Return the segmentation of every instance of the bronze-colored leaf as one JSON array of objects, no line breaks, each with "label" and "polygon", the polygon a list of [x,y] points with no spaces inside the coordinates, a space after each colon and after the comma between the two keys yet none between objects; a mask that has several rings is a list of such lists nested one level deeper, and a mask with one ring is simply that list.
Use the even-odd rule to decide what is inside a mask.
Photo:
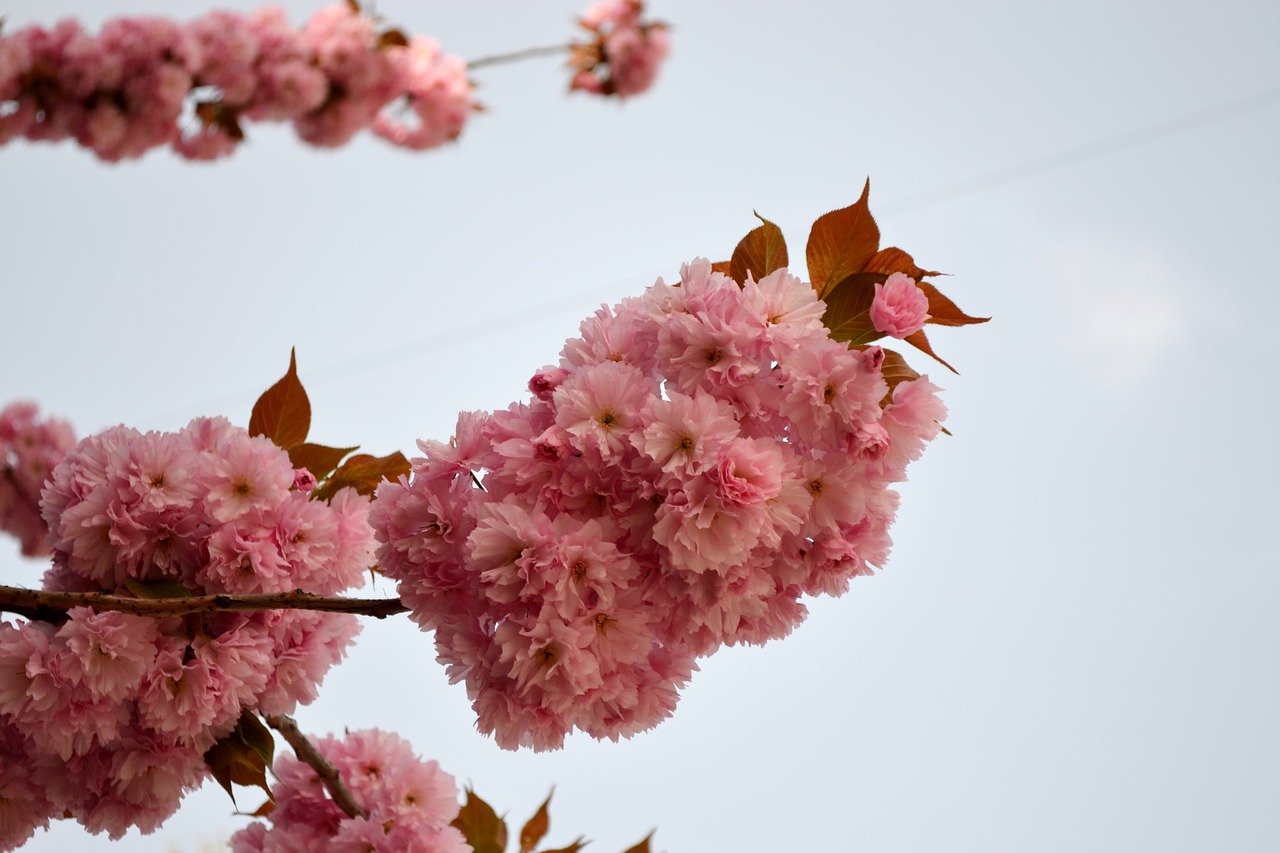
[{"label": "bronze-colored leaf", "polygon": [[936,271],[925,270],[916,265],[911,255],[902,250],[895,247],[890,247],[879,251],[868,261],[864,270],[870,272],[882,272],[888,274],[899,272],[906,274],[917,281],[924,277],[944,275]]},{"label": "bronze-colored leaf", "polygon": [[470,788],[466,789],[466,800],[459,813],[451,825],[460,831],[475,853],[501,853],[505,850],[508,838],[508,830],[506,824],[485,801]]},{"label": "bronze-colored leaf", "polygon": [[725,275],[731,275],[731,261],[721,261],[717,262],[713,262],[711,266],[713,273],[721,273]]},{"label": "bronze-colored leaf", "polygon": [[123,585],[127,590],[140,599],[167,599],[192,597],[194,593],[178,581],[172,579],[140,580],[133,578],[124,578]]},{"label": "bronze-colored leaf", "polygon": [[213,745],[204,755],[206,765],[217,782],[225,789],[235,804],[233,785],[260,787],[273,802],[274,797],[267,782],[266,773],[270,758],[264,756],[265,746],[259,742],[258,734],[244,722],[246,717],[252,717],[259,727],[265,728],[250,712],[246,711],[237,727]]},{"label": "bronze-colored leaf", "polygon": [[838,284],[852,274],[863,272],[869,260],[876,254],[879,244],[879,231],[868,207],[869,179],[860,198],[855,204],[823,215],[813,225],[806,248],[806,258],[811,284],[821,299]]},{"label": "bronze-colored leaf", "polygon": [[739,242],[732,255],[729,274],[740,285],[745,284],[749,273],[757,281],[777,269],[788,266],[788,255],[784,237],[780,229],[775,224],[755,213],[762,224],[750,232]]},{"label": "bronze-colored leaf", "polygon": [[880,403],[882,408],[891,402],[893,393],[897,386],[903,382],[919,378],[920,374],[910,367],[903,356],[896,351],[885,348],[881,350],[884,355],[884,360],[881,366],[882,375],[890,389]]},{"label": "bronze-colored leaf", "polygon": [[917,282],[918,287],[926,294],[929,304],[929,312],[930,317],[927,323],[949,326],[961,326],[988,322],[990,317],[978,318],[967,315],[933,285],[927,282]]},{"label": "bronze-colored leaf", "polygon": [[546,834],[549,828],[549,814],[548,810],[552,795],[550,793],[536,813],[522,828],[520,834],[520,853],[531,853]]},{"label": "bronze-colored leaf", "polygon": [[244,744],[255,750],[262,758],[269,767],[274,761],[275,740],[269,728],[253,712],[246,710],[242,714],[234,732]]},{"label": "bronze-colored leaf", "polygon": [[346,0],[346,4],[351,11],[356,14],[360,14],[362,10],[360,5],[357,0]]},{"label": "bronze-colored leaf", "polygon": [[826,298],[827,306],[823,319],[824,325],[829,329],[832,339],[858,345],[884,336],[874,328],[870,318],[870,308],[874,299],[875,285],[884,282],[887,276],[882,273],[856,273],[846,277],[833,288]]},{"label": "bronze-colored leaf", "polygon": [[958,375],[958,371],[934,352],[923,329],[922,329],[903,339],[903,340],[930,356],[947,368]]},{"label": "bronze-colored leaf", "polygon": [[288,452],[293,468],[305,468],[318,480],[323,480],[332,474],[344,457],[358,449],[358,445],[347,448],[337,448],[311,443],[304,443],[293,446]]},{"label": "bronze-colored leaf", "polygon": [[551,850],[543,851],[543,853],[577,853],[588,843],[584,838],[580,837],[568,846]]},{"label": "bronze-colored leaf", "polygon": [[377,49],[382,50],[391,46],[407,47],[409,44],[409,38],[399,29],[390,29],[380,34],[377,41]]},{"label": "bronze-colored leaf", "polygon": [[261,818],[269,816],[275,809],[276,805],[272,800],[268,800],[254,812],[249,816]]},{"label": "bronze-colored leaf", "polygon": [[309,429],[311,413],[308,397],[297,375],[295,351],[291,350],[290,364],[287,373],[261,396],[255,404],[250,418],[249,431],[252,436],[263,435],[270,439],[278,446],[286,450],[304,442]]},{"label": "bronze-colored leaf", "polygon": [[649,834],[638,843],[623,853],[650,853],[650,841],[656,830],[651,830]]},{"label": "bronze-colored leaf", "polygon": [[360,494],[368,495],[374,492],[383,479],[394,481],[402,475],[407,476],[411,471],[411,465],[402,453],[398,451],[383,457],[376,457],[366,454],[361,454],[350,457],[320,486],[315,490],[314,499],[329,500],[341,489],[347,487],[355,488]]}]

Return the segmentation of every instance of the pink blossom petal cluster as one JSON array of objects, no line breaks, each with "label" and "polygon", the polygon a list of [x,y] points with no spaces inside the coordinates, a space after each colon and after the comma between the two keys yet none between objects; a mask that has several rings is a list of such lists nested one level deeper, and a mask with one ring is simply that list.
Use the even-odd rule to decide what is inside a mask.
[{"label": "pink blossom petal cluster", "polygon": [[[32,802],[16,812],[0,794],[0,847],[16,844],[52,817],[72,816],[90,830],[118,837],[132,826],[149,833],[176,809],[183,794],[205,780],[204,752],[234,728],[244,712],[289,713],[315,697],[318,683],[343,654],[360,628],[354,616],[304,611],[225,612],[155,619],[76,607],[61,621],[0,622],[0,746],[8,756],[0,766],[0,789],[24,785]],[[315,479],[294,469],[285,451],[220,419],[197,419],[178,433],[141,432],[120,426],[83,440],[67,453],[44,488],[42,508],[54,561],[44,580],[47,590],[133,594],[147,587],[199,594],[271,593],[299,589],[333,595],[361,581],[375,548],[367,498],[345,488],[328,504],[308,499]]]},{"label": "pink blossom petal cluster", "polygon": [[[219,10],[187,24],[156,18],[119,18],[108,21],[98,36],[86,33],[73,21],[63,21],[49,30],[34,25],[0,37],[0,145],[18,137],[40,142],[72,139],[109,162],[136,157],[164,145],[189,159],[207,160],[231,154],[244,138],[244,122],[290,122],[302,140],[321,147],[340,146],[366,127],[394,144],[422,150],[457,138],[475,105],[463,61],[442,53],[434,39],[383,38],[371,20],[346,3],[321,8],[301,29],[290,26],[281,8],[268,6],[246,15]],[[392,117],[396,112],[415,116],[412,128]]]},{"label": "pink blossom petal cluster", "polygon": [[891,487],[939,430],[945,411],[927,377],[900,383],[889,397],[880,347],[853,348],[831,339],[822,322],[825,307],[809,286],[783,269],[741,286],[701,259],[685,266],[676,286],[660,280],[643,295],[597,311],[564,346],[559,364],[541,369],[530,381],[531,398],[502,411],[462,413],[451,442],[423,441],[410,478],[381,485],[370,517],[379,541],[379,566],[398,582],[401,597],[422,629],[434,631],[438,654],[453,681],[464,681],[482,729],[505,747],[558,748],[573,729],[615,739],[652,727],[670,714],[698,659],[725,645],[764,642],[788,634],[805,617],[804,596],[844,593],[850,580],[886,560],[898,497]]},{"label": "pink blossom petal cluster", "polygon": [[889,275],[885,282],[875,284],[873,300],[868,314],[876,331],[895,338],[903,339],[921,330],[930,317],[928,297],[912,278],[900,271]]},{"label": "pink blossom petal cluster", "polygon": [[670,41],[666,26],[662,23],[642,21],[643,3],[639,0],[603,0],[590,6],[579,20],[579,25],[591,34],[592,40],[585,44],[573,44],[571,64],[575,71],[570,88],[600,95],[624,97],[640,94],[649,89],[655,80],[660,66],[670,51]]},{"label": "pink blossom petal cluster", "polygon": [[341,739],[330,736],[317,740],[315,746],[337,771],[367,817],[350,817],[329,796],[314,769],[291,756],[283,755],[275,761],[274,807],[268,817],[237,832],[230,840],[231,853],[345,853],[351,851],[398,853],[470,853],[462,832],[450,825],[460,811],[456,781],[433,761],[424,761],[413,753],[411,745],[394,734],[372,729],[349,733]]},{"label": "pink blossom petal cluster", "polygon": [[18,538],[23,556],[34,557],[51,553],[45,541],[47,528],[40,514],[39,502],[41,491],[54,468],[75,443],[74,432],[67,422],[54,418],[40,418],[37,406],[29,403],[13,403],[0,410],[0,529]]}]

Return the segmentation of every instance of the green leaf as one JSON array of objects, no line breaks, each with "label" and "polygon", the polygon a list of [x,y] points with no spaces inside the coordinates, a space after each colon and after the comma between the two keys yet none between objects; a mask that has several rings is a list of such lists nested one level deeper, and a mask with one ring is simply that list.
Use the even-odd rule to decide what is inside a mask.
[{"label": "green leaf", "polygon": [[749,274],[757,281],[777,269],[788,266],[788,256],[784,238],[780,229],[775,224],[755,213],[762,225],[749,232],[738,244],[733,253],[730,263],[730,276],[741,285],[745,284]]},{"label": "green leaf", "polygon": [[858,201],[853,205],[822,215],[813,225],[806,248],[806,259],[811,283],[819,298],[823,298],[845,279],[854,274],[863,272],[868,262],[877,252],[880,237],[878,228],[868,207],[869,179]]},{"label": "green leaf", "polygon": [[311,413],[308,397],[297,376],[295,351],[291,350],[290,364],[287,373],[261,396],[254,405],[249,425],[250,435],[265,435],[278,446],[286,450],[303,443],[309,430]]},{"label": "green leaf", "polygon": [[902,250],[895,247],[890,247],[879,251],[869,260],[863,271],[870,272],[882,272],[888,274],[896,272],[902,272],[919,282],[921,278],[944,275],[938,272],[925,270],[916,265],[911,255]]},{"label": "green leaf", "polygon": [[505,850],[508,838],[508,830],[505,823],[484,800],[479,797],[471,788],[466,788],[466,800],[459,813],[451,825],[459,830],[475,853],[501,853]]},{"label": "green leaf", "polygon": [[233,785],[260,787],[274,803],[274,797],[267,782],[266,773],[273,752],[274,741],[269,749],[261,740],[259,729],[265,731],[269,740],[270,734],[252,712],[245,711],[235,729],[214,744],[204,755],[205,762],[216,781],[225,789],[235,804]]},{"label": "green leaf", "polygon": [[161,579],[144,581],[132,578],[124,578],[123,585],[127,590],[140,599],[168,599],[194,597],[194,593],[178,581],[171,579]]},{"label": "green leaf", "polygon": [[411,467],[407,459],[398,451],[383,457],[376,457],[366,454],[360,454],[349,458],[314,492],[313,499],[329,500],[343,487],[353,487],[361,494],[371,494],[383,479],[394,481],[402,475],[407,476],[411,471]]},{"label": "green leaf", "polygon": [[884,273],[856,273],[846,277],[831,290],[826,298],[827,307],[823,319],[824,325],[829,329],[832,339],[857,344],[864,343],[884,336],[874,328],[870,318],[870,308],[874,299],[875,285],[884,282],[887,277]]},{"label": "green leaf", "polygon": [[549,828],[549,814],[548,809],[552,794],[549,794],[538,810],[521,829],[520,836],[520,853],[531,853],[546,834]]},{"label": "green leaf", "polygon": [[917,286],[926,294],[929,304],[929,312],[930,317],[927,323],[949,326],[961,326],[988,322],[991,318],[978,318],[967,315],[933,285],[927,282],[917,282]]},{"label": "green leaf", "polygon": [[656,830],[652,830],[642,841],[625,851],[623,853],[650,853],[650,841]]},{"label": "green leaf", "polygon": [[305,468],[318,480],[323,480],[332,474],[344,457],[358,449],[358,445],[347,448],[337,448],[311,443],[304,443],[293,446],[288,452],[293,468]]}]

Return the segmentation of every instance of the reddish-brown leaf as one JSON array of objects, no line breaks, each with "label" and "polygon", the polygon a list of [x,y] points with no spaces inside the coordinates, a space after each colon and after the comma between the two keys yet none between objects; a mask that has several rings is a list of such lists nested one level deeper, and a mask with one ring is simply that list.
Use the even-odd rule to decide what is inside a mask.
[{"label": "reddish-brown leaf", "polygon": [[267,817],[273,812],[276,806],[274,802],[270,800],[268,800],[254,812],[249,816],[256,817]]},{"label": "reddish-brown leaf", "polygon": [[311,443],[304,443],[293,446],[288,452],[290,461],[294,468],[305,468],[318,480],[323,480],[332,474],[344,457],[358,449],[358,445],[347,448],[337,448]]},{"label": "reddish-brown leaf", "polygon": [[943,275],[936,271],[925,270],[916,265],[911,255],[902,250],[895,247],[890,247],[879,251],[868,261],[864,271],[890,274],[896,272],[904,273],[917,281],[925,277]]},{"label": "reddish-brown leaf", "polygon": [[755,213],[762,225],[752,230],[739,242],[732,255],[729,274],[740,285],[744,285],[749,273],[757,281],[775,270],[788,265],[788,255],[784,237],[780,229],[775,224]]},{"label": "reddish-brown leaf", "polygon": [[932,349],[925,332],[922,329],[903,339],[903,340],[930,356],[947,368],[958,375],[958,371],[935,353]]},{"label": "reddish-brown leaf", "polygon": [[967,315],[933,285],[927,282],[917,282],[918,286],[927,296],[929,304],[929,312],[930,318],[927,323],[949,326],[961,326],[988,322],[990,318],[978,318]]},{"label": "reddish-brown leaf", "polygon": [[883,349],[884,359],[881,368],[882,375],[889,387],[889,391],[881,401],[880,406],[884,407],[891,401],[894,390],[900,383],[918,378],[920,374],[910,367],[903,356],[894,350]]},{"label": "reddish-brown leaf", "polygon": [[522,828],[520,834],[520,853],[531,853],[546,834],[549,828],[549,814],[548,810],[552,795],[550,793],[536,813]]},{"label": "reddish-brown leaf", "polygon": [[650,853],[650,841],[653,835],[656,830],[652,830],[642,841],[625,851],[623,853]]},{"label": "reddish-brown leaf", "polygon": [[393,46],[405,47],[409,45],[409,41],[406,35],[400,29],[390,29],[380,34],[377,41],[377,49],[382,50],[388,47]]},{"label": "reddish-brown leaf", "polygon": [[876,331],[870,319],[870,308],[874,298],[875,284],[885,282],[886,276],[882,273],[856,273],[848,276],[831,289],[826,299],[827,307],[822,321],[830,331],[832,339],[856,344],[871,341],[883,336],[880,332]]},{"label": "reddish-brown leaf", "polygon": [[577,853],[589,842],[580,837],[568,846],[562,848],[558,848],[554,850],[543,851],[543,853]]},{"label": "reddish-brown leaf", "polygon": [[869,179],[860,198],[855,204],[823,215],[813,224],[806,249],[806,258],[811,284],[821,299],[849,275],[864,271],[867,263],[877,252],[880,237],[878,228],[868,207]]},{"label": "reddish-brown leaf", "polygon": [[250,418],[249,431],[252,436],[263,435],[270,439],[278,446],[286,450],[304,442],[309,429],[311,412],[308,397],[297,375],[295,353],[292,349],[288,372],[261,396],[255,404]]},{"label": "reddish-brown leaf", "polygon": [[383,457],[376,457],[366,454],[361,454],[350,457],[320,486],[314,491],[313,498],[328,501],[340,488],[353,487],[361,494],[371,494],[382,480],[395,480],[402,475],[408,475],[411,470],[410,462],[398,451]]},{"label": "reddish-brown leaf", "polygon": [[470,788],[466,790],[466,800],[459,813],[451,825],[459,830],[475,853],[501,853],[505,850],[508,838],[508,830],[506,824],[485,801]]},{"label": "reddish-brown leaf", "polygon": [[217,742],[205,753],[204,760],[215,780],[225,789],[235,804],[233,785],[259,787],[274,801],[266,776],[266,771],[272,760],[274,741],[266,727],[250,711],[245,711],[235,729]]},{"label": "reddish-brown leaf", "polygon": [[731,276],[731,261],[720,261],[718,262],[713,262],[711,266],[712,268],[712,272],[716,272]]}]

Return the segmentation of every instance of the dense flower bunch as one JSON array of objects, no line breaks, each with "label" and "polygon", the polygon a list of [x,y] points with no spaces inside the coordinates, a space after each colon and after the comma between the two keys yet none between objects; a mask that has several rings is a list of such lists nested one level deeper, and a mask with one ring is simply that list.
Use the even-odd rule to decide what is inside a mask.
[{"label": "dense flower bunch", "polygon": [[642,0],[603,0],[588,8],[578,23],[593,36],[589,43],[572,45],[571,64],[575,71],[570,88],[601,95],[632,96],[646,91],[654,82],[659,66],[671,49],[666,25],[656,22],[648,23],[642,22],[643,6]]},{"label": "dense flower bunch", "polygon": [[[431,38],[408,39],[396,31],[381,32],[349,3],[324,7],[300,30],[289,24],[280,8],[266,7],[247,15],[218,10],[186,25],[158,18],[120,18],[109,21],[95,38],[69,19],[48,30],[34,25],[0,38],[0,145],[19,137],[46,142],[72,138],[108,162],[135,157],[166,144],[188,159],[211,159],[231,153],[243,139],[242,121],[290,122],[304,142],[325,147],[342,145],[364,127],[395,144],[416,149],[435,147],[458,136],[475,105],[463,60],[443,53]],[[388,110],[398,103],[412,119],[407,125]],[[189,101],[195,112],[182,126]]]},{"label": "dense flower bunch", "polygon": [[50,551],[45,541],[47,528],[40,515],[39,502],[41,490],[53,469],[75,443],[74,432],[67,422],[53,418],[39,419],[37,406],[27,403],[13,403],[0,410],[0,529],[14,535],[21,544],[22,554],[29,557],[46,555]]},{"label": "dense flower bunch", "polygon": [[697,660],[724,644],[757,643],[784,636],[805,617],[802,595],[839,594],[888,555],[897,494],[889,488],[939,430],[945,410],[925,376],[888,386],[880,347],[853,348],[832,339],[823,323],[824,306],[810,287],[782,269],[741,286],[700,260],[684,268],[679,286],[659,281],[642,296],[596,312],[564,346],[559,366],[541,370],[530,382],[533,398],[496,413],[463,413],[452,443],[422,442],[411,480],[382,484],[370,517],[380,542],[378,561],[423,629],[434,630],[439,655],[454,681],[465,681],[482,729],[505,747],[556,748],[575,727],[597,737],[629,736],[669,716]]},{"label": "dense flower bunch", "polygon": [[343,738],[326,737],[316,741],[316,748],[336,769],[367,816],[347,816],[328,795],[315,770],[295,758],[284,755],[275,762],[274,806],[265,822],[257,822],[236,833],[231,840],[231,853],[345,853],[349,851],[400,853],[470,853],[461,831],[450,825],[459,813],[458,790],[453,777],[441,770],[435,761],[423,761],[413,753],[410,744],[393,734],[373,729],[350,733]]},{"label": "dense flower bunch", "polygon": [[[150,832],[176,809],[183,793],[204,780],[206,751],[235,728],[244,712],[285,713],[315,698],[317,685],[359,630],[354,617],[305,611],[226,612],[159,619],[73,608],[65,621],[0,622],[0,848],[12,848],[53,817],[71,815],[91,831],[118,837],[131,825]],[[307,499],[316,481],[305,469],[294,470],[285,451],[220,419],[197,419],[179,433],[146,433],[119,426],[80,442],[55,470],[41,501],[54,560],[44,582],[48,590],[170,597],[190,594],[282,592],[300,588],[320,594],[334,594],[360,581],[373,559],[374,540],[368,522],[368,499],[347,488],[327,503]]]}]

